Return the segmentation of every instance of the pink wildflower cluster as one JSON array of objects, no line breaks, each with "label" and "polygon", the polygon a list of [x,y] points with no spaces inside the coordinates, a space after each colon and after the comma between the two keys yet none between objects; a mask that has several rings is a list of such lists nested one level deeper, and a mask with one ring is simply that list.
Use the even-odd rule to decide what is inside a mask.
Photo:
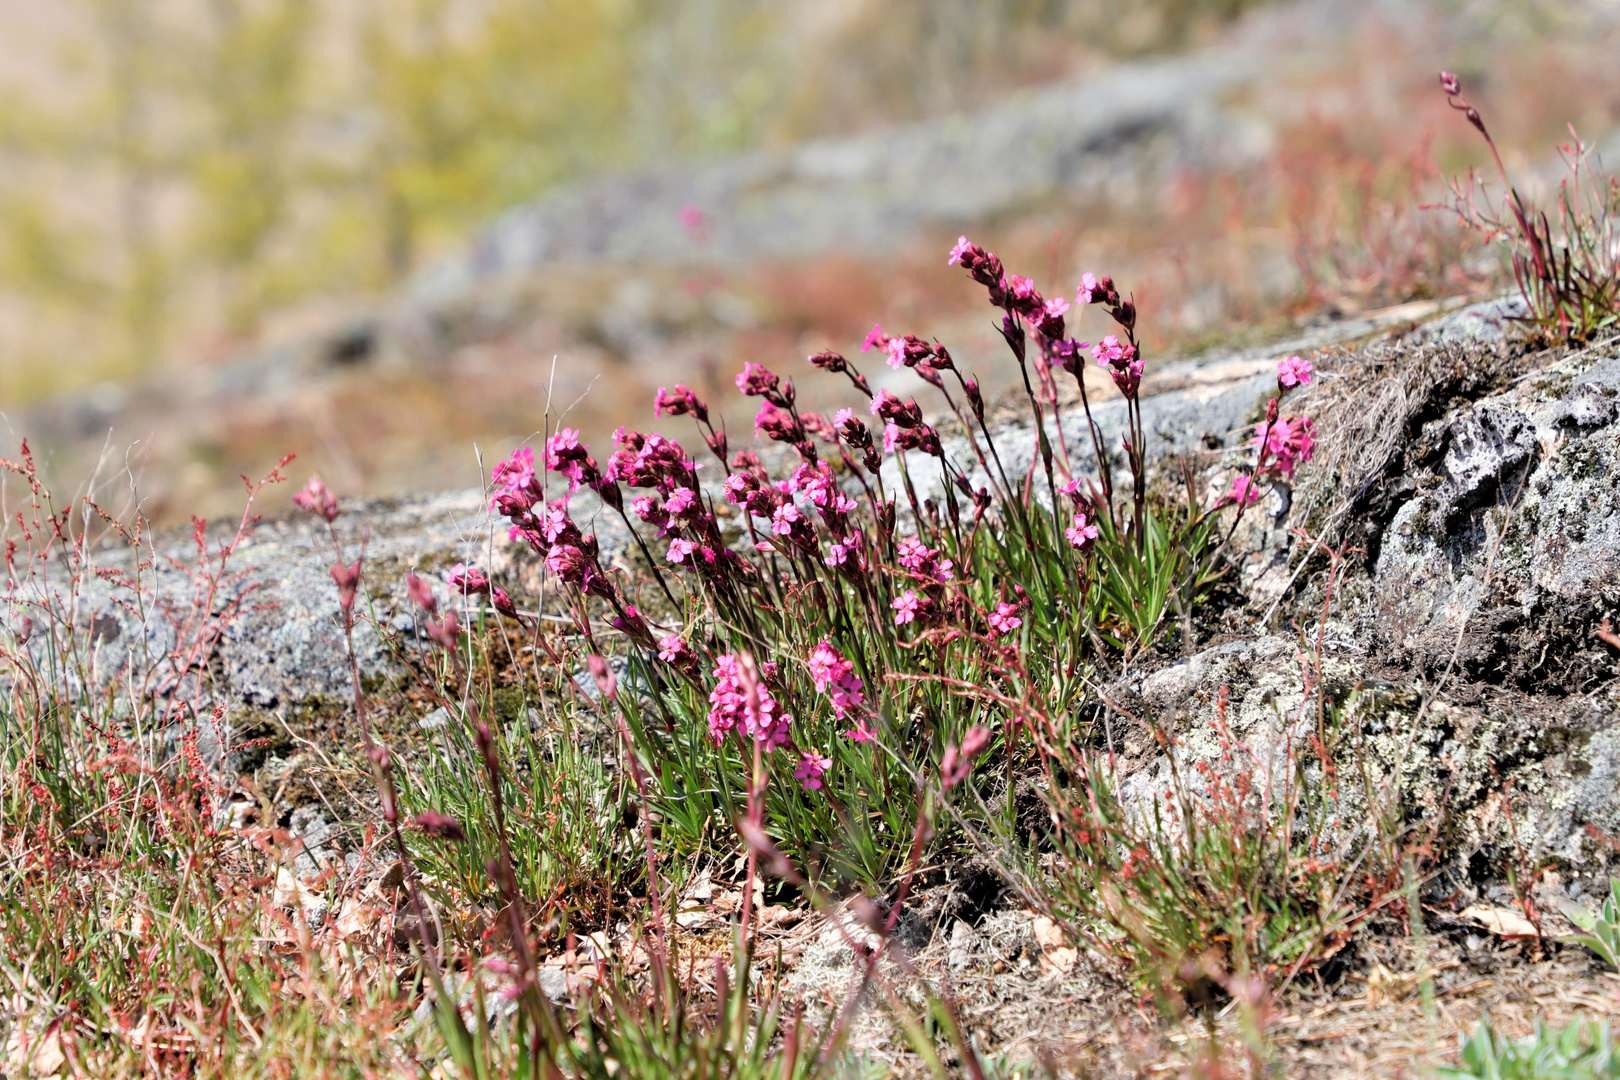
[{"label": "pink wildflower cluster", "polygon": [[843,720],[865,703],[864,682],[854,674],[854,665],[824,639],[812,653],[807,665],[817,691],[828,695],[832,703],[835,716]]},{"label": "pink wildflower cluster", "polygon": [[1081,552],[1089,550],[1095,543],[1099,535],[1099,530],[1094,520],[1089,518],[1085,511],[1076,511],[1073,515],[1070,526],[1065,529],[1065,537],[1072,547]]},{"label": "pink wildflower cluster", "polygon": [[1312,418],[1296,415],[1282,416],[1280,408],[1281,396],[1295,388],[1308,385],[1314,377],[1314,368],[1310,361],[1292,355],[1278,362],[1278,396],[1269,400],[1265,417],[1250,444],[1258,448],[1252,472],[1238,474],[1220,501],[1220,505],[1235,505],[1241,509],[1260,501],[1262,481],[1291,482],[1299,466],[1309,461],[1313,455],[1315,436]]},{"label": "pink wildflower cluster", "polygon": [[929,582],[946,583],[954,578],[954,565],[951,559],[941,558],[940,550],[929,548],[917,539],[908,537],[900,541],[897,548],[897,559],[901,566],[916,576]]},{"label": "pink wildflower cluster", "polygon": [[1086,552],[1094,545],[1099,535],[1094,504],[1082,494],[1080,482],[1072,479],[1059,486],[1059,492],[1069,497],[1074,508],[1070,526],[1065,529],[1065,538],[1077,551]]},{"label": "pink wildflower cluster", "polygon": [[1261,447],[1256,473],[1263,475],[1274,475],[1283,480],[1291,481],[1299,465],[1311,459],[1314,443],[1314,428],[1310,417],[1281,417],[1264,424],[1252,444]]},{"label": "pink wildflower cluster", "polygon": [[788,743],[792,716],[780,710],[767,684],[777,668],[771,663],[762,664],[756,678],[748,671],[742,658],[734,654],[724,654],[717,658],[715,668],[716,684],[709,696],[711,706],[708,716],[710,735],[716,745],[720,745],[728,734],[738,730],[760,741],[762,748],[768,751]]},{"label": "pink wildflower cluster", "polygon": [[887,389],[881,389],[872,399],[869,407],[871,414],[885,420],[884,451],[888,453],[915,449],[943,459],[943,449],[936,429],[924,422],[922,408],[913,400],[904,402]]},{"label": "pink wildflower cluster", "polygon": [[[522,447],[496,466],[493,475],[495,489],[491,507],[510,520],[509,537],[514,541],[526,542],[534,551],[545,553],[548,568],[561,579],[590,594],[607,597],[616,594],[597,564],[597,548],[594,536],[584,535],[570,518],[563,502],[547,504],[541,501],[543,492],[533,466],[532,448]],[[589,460],[585,459],[558,457],[558,462]]]},{"label": "pink wildflower cluster", "polygon": [[661,417],[666,414],[673,416],[691,415],[701,423],[708,423],[708,412],[705,404],[685,384],[677,384],[673,392],[668,391],[663,387],[659,387],[655,399],[655,415]]},{"label": "pink wildflower cluster", "polygon": [[604,478],[594,458],[590,456],[587,447],[580,443],[578,430],[563,427],[545,441],[545,466],[548,471],[559,473],[568,481],[568,490],[570,495],[583,485],[589,485],[601,493],[604,486]]},{"label": "pink wildflower cluster", "polygon": [[1069,310],[1068,302],[1059,298],[1049,300],[1043,297],[1029,278],[1006,273],[999,258],[962,236],[951,250],[947,265],[960,265],[979,283],[988,289],[990,304],[1006,312],[1002,330],[1011,345],[1016,337],[1015,352],[1022,356],[1023,324],[1029,324],[1041,338],[1055,342],[1065,338],[1065,318]]},{"label": "pink wildflower cluster", "polygon": [[[883,345],[888,357],[888,367],[897,370],[908,368],[913,370],[931,385],[940,386],[942,373],[954,370],[954,363],[948,351],[942,344],[926,342],[912,334],[893,336],[883,335],[885,339]],[[881,326],[874,326],[874,332],[881,332]]]},{"label": "pink wildflower cluster", "polygon": [[[695,568],[708,576],[746,569],[746,563],[726,546],[714,515],[702,499],[697,463],[688,457],[677,442],[657,433],[645,434],[620,427],[614,436],[618,448],[609,460],[609,478],[635,488],[652,489],[652,494],[632,498],[631,511],[642,521],[656,528],[659,538],[670,540],[665,557],[671,565]],[[703,420],[708,412],[701,402],[678,406]],[[709,443],[718,451],[724,436],[716,431]]]},{"label": "pink wildflower cluster", "polygon": [[773,485],[753,456],[745,460],[740,456],[724,486],[728,501],[745,509],[750,516],[769,520],[771,534],[789,546],[808,553],[816,548],[818,540],[810,509],[822,520],[830,541],[825,565],[854,572],[864,568],[862,535],[849,518],[858,506],[841,488],[829,464],[815,459],[804,460],[787,479]]},{"label": "pink wildflower cluster", "polygon": [[965,267],[975,280],[988,287],[990,302],[1005,311],[1002,333],[1021,360],[1023,353],[1023,326],[1027,324],[1036,333],[1042,355],[1049,365],[1063,367],[1078,378],[1078,355],[1089,347],[1096,362],[1108,372],[1126,398],[1135,398],[1144,367],[1134,337],[1136,313],[1133,302],[1121,298],[1111,279],[1085,273],[1076,296],[1080,305],[1101,304],[1125,332],[1125,341],[1111,334],[1095,345],[1065,337],[1065,319],[1071,307],[1065,299],[1044,299],[1028,278],[1004,273],[999,258],[961,237],[952,249],[947,263]]},{"label": "pink wildflower cluster", "polygon": [[1144,370],[1144,365],[1134,345],[1120,342],[1116,335],[1107,335],[1093,347],[1092,354],[1098,365],[1111,376],[1116,386],[1125,397],[1132,398],[1136,397]]},{"label": "pink wildflower cluster", "polygon": [[926,621],[932,613],[933,606],[928,596],[912,589],[906,589],[890,603],[894,613],[893,621],[897,627],[920,621]]}]

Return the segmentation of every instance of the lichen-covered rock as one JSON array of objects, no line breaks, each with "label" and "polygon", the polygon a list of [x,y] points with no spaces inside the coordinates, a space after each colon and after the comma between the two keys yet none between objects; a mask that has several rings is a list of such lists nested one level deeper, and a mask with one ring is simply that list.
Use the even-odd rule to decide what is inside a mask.
[{"label": "lichen-covered rock", "polygon": [[[1370,660],[1340,625],[1331,627],[1319,662],[1313,634],[1299,639],[1267,636],[1212,647],[1141,679],[1134,689],[1151,716],[1174,741],[1174,754],[1122,755],[1121,797],[1128,808],[1149,808],[1179,787],[1196,795],[1208,777],[1247,773],[1254,791],[1270,799],[1276,814],[1290,797],[1310,806],[1335,854],[1352,859],[1374,841],[1408,846],[1458,889],[1553,864],[1565,870],[1565,881],[1601,885],[1616,856],[1610,838],[1620,830],[1620,721],[1615,684],[1585,698],[1553,700],[1503,692],[1474,707],[1372,678]],[[1324,782],[1324,753],[1332,759],[1336,774]]]},{"label": "lichen-covered rock", "polygon": [[1431,434],[1444,449],[1432,483],[1421,484],[1395,512],[1376,564],[1377,636],[1431,672],[1457,663],[1469,676],[1574,690],[1614,666],[1591,629],[1620,605],[1620,428],[1614,424],[1616,395],[1620,392],[1620,359],[1578,354],[1532,373],[1510,389],[1450,414]]}]

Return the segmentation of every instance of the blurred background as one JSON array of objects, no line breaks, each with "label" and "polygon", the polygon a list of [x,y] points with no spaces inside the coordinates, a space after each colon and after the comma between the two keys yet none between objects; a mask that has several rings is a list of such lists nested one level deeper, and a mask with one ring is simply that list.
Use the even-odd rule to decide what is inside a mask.
[{"label": "blurred background", "polygon": [[[1528,188],[1546,171],[1568,121],[1600,144],[1620,119],[1620,4],[1607,0],[331,0],[0,0],[0,400],[7,457],[25,435],[57,488],[131,488],[159,522],[227,512],[240,502],[239,473],[259,474],[289,451],[347,496],[472,487],[486,464],[558,420],[581,429],[604,460],[618,424],[650,427],[653,390],[682,380],[721,403],[744,359],[795,377],[812,406],[842,404],[803,359],[825,346],[853,354],[870,325],[939,338],[992,385],[1007,378],[981,292],[943,263],[952,239],[965,231],[1052,294],[1070,292],[1081,270],[1111,273],[1138,297],[1151,361],[1419,299],[1483,293],[1503,284],[1496,259],[1429,204],[1444,202],[1443,177],[1484,161],[1484,148],[1435,87],[1440,67],[1457,71]],[[748,441],[752,410],[727,404],[734,445]]]}]

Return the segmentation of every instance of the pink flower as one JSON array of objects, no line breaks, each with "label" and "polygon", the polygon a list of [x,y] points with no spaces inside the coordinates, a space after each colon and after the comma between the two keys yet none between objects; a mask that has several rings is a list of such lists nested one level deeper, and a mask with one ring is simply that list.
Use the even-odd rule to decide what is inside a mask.
[{"label": "pink flower", "polygon": [[795,777],[801,781],[804,790],[809,791],[820,790],[823,786],[823,777],[832,763],[831,759],[812,750],[804,752],[799,763],[795,769]]},{"label": "pink flower", "polygon": [[907,343],[904,337],[890,337],[885,347],[888,354],[887,365],[892,369],[897,370],[905,366]]},{"label": "pink flower", "polygon": [[832,568],[842,567],[847,565],[856,570],[863,568],[863,561],[861,557],[861,534],[857,531],[848,536],[836,539],[829,545],[828,553],[824,559],[824,564]]},{"label": "pink flower", "polygon": [[1299,465],[1309,461],[1313,455],[1314,439],[1314,427],[1310,418],[1290,416],[1263,423],[1251,444],[1263,447],[1260,468],[1264,471],[1273,472],[1287,480],[1292,479]]},{"label": "pink flower", "polygon": [[1017,630],[1022,624],[1022,620],[1018,615],[1018,606],[1002,602],[998,604],[996,610],[988,615],[987,620],[992,632],[992,636],[1000,636]]},{"label": "pink flower", "polygon": [[498,489],[518,491],[528,488],[535,478],[534,461],[534,453],[531,447],[525,446],[517,449],[506,459],[496,465],[492,477],[493,484]]},{"label": "pink flower", "polygon": [[845,732],[845,736],[858,743],[875,742],[876,734],[864,717],[857,720],[855,727]]},{"label": "pink flower", "polygon": [[895,610],[894,621],[895,625],[904,625],[915,621],[919,614],[922,604],[922,598],[913,590],[908,589],[892,602],[891,607]]},{"label": "pink flower", "polygon": [[667,558],[670,563],[678,565],[694,561],[691,556],[698,550],[699,545],[692,541],[682,538],[677,538],[671,541],[667,554]]},{"label": "pink flower", "polygon": [[835,414],[833,420],[833,426],[836,428],[844,427],[854,420],[853,411],[848,408],[841,408]]},{"label": "pink flower", "polygon": [[973,245],[968,240],[965,235],[961,235],[950,252],[947,265],[958,265]]},{"label": "pink flower", "polygon": [[305,488],[293,496],[294,504],[307,512],[320,516],[330,524],[339,514],[338,498],[324,484],[318,476],[311,476]]},{"label": "pink flower", "polygon": [[1052,319],[1062,318],[1070,309],[1069,303],[1061,297],[1055,297],[1045,301],[1044,312],[1047,318]]},{"label": "pink flower", "polygon": [[1312,363],[1296,355],[1280,361],[1278,365],[1278,378],[1279,386],[1285,388],[1308,385],[1312,380],[1314,372]]},{"label": "pink flower", "polygon": [[773,533],[778,536],[786,537],[792,535],[804,521],[803,515],[792,502],[786,502],[775,511],[772,520]]},{"label": "pink flower", "polygon": [[1099,534],[1098,527],[1093,523],[1088,522],[1087,515],[1082,512],[1076,512],[1073,517],[1071,525],[1065,531],[1065,535],[1071,546],[1080,551],[1088,550],[1095,542]]},{"label": "pink flower", "polygon": [[1081,283],[1077,291],[1077,302],[1082,305],[1100,303],[1113,304],[1119,300],[1112,278],[1105,274],[1101,279],[1088,272],[1082,275]]},{"label": "pink flower", "polygon": [[547,554],[546,563],[551,572],[564,581],[577,581],[583,579],[589,563],[584,554],[578,547],[571,545],[553,545]]},{"label": "pink flower", "polygon": [[865,702],[863,680],[853,674],[853,664],[842,656],[828,641],[824,640],[816,648],[806,663],[817,691],[830,695],[836,717],[843,718]]},{"label": "pink flower", "polygon": [[659,642],[660,647],[658,654],[660,659],[672,665],[680,663],[692,654],[685,641],[677,634],[671,634],[661,638]]},{"label": "pink flower", "polygon": [[1144,363],[1139,359],[1135,347],[1128,343],[1121,343],[1115,335],[1108,335],[1093,347],[1092,353],[1099,366],[1109,373],[1122,393],[1129,398],[1135,395],[1144,370]]},{"label": "pink flower", "polygon": [[540,532],[545,538],[548,544],[555,544],[579,536],[579,531],[568,515],[564,502],[560,501],[544,505],[540,513]]},{"label": "pink flower", "polygon": [[865,337],[860,351],[864,353],[876,348],[886,348],[890,337],[884,333],[880,324],[875,323],[873,328]]},{"label": "pink flower", "polygon": [[1129,346],[1123,345],[1115,335],[1107,335],[1092,348],[1093,356],[1100,367],[1106,367],[1117,364],[1124,360]]},{"label": "pink flower", "polygon": [[1226,499],[1241,508],[1259,501],[1262,496],[1261,492],[1250,476],[1246,474],[1239,474],[1234,479]]},{"label": "pink flower", "polygon": [[1009,274],[1003,279],[1002,286],[1004,290],[1018,300],[1027,302],[1038,295],[1031,278],[1015,274]]},{"label": "pink flower", "polygon": [[[791,714],[778,714],[778,705],[762,679],[745,669],[742,659],[734,654],[724,654],[716,659],[716,686],[710,695],[711,709],[708,717],[711,737],[717,745],[723,741],[726,734],[740,727],[749,735],[760,741],[766,751],[787,743]],[[767,663],[760,674],[768,678],[774,668]]]},{"label": "pink flower", "polygon": [[697,495],[692,489],[684,486],[677,488],[671,493],[666,501],[664,509],[670,514],[678,517],[687,515],[698,503]]},{"label": "pink flower", "polygon": [[660,387],[655,398],[655,415],[662,416],[667,412],[671,416],[692,415],[705,423],[708,418],[706,406],[685,384],[677,384],[673,392],[668,392],[664,387]]}]

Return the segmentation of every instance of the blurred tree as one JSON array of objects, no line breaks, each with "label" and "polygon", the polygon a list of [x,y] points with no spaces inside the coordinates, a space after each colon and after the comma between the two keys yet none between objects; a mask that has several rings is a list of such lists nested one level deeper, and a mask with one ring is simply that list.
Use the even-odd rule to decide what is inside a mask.
[{"label": "blurred tree", "polygon": [[495,0],[472,29],[457,25],[456,0],[412,0],[402,18],[371,20],[364,40],[361,112],[369,115],[371,136],[358,181],[376,199],[388,276],[399,277],[414,269],[423,244],[443,243],[486,216],[570,175],[615,161],[622,155],[622,118],[632,73],[626,41],[629,6],[605,0]]},{"label": "blurred tree", "polygon": [[182,101],[197,103],[200,116],[181,157],[181,172],[195,204],[190,223],[190,263],[213,277],[221,316],[231,333],[251,332],[266,306],[293,298],[297,278],[287,273],[287,255],[271,250],[277,237],[289,224],[303,177],[297,144],[306,115],[305,85],[316,12],[310,0],[209,0],[205,18],[180,31],[189,39],[185,54],[195,59],[176,73],[176,88]]}]

